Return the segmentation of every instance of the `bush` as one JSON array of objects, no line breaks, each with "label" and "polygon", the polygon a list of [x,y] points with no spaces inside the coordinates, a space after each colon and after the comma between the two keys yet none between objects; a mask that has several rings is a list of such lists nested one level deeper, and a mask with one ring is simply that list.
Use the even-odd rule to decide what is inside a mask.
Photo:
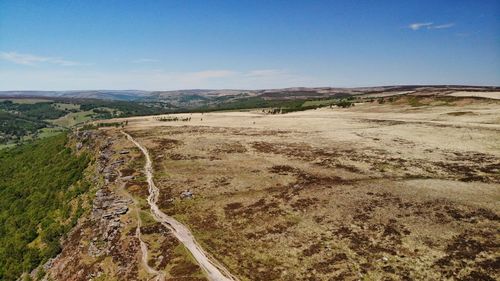
[{"label": "bush", "polygon": [[346,108],[350,108],[348,107],[354,106],[354,103],[348,100],[342,100],[338,102],[335,104],[339,107]]}]

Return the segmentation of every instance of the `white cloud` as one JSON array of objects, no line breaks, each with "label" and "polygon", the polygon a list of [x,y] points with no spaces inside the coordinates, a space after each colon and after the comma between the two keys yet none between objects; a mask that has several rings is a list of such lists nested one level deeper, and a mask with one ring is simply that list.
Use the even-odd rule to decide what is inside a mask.
[{"label": "white cloud", "polygon": [[132,63],[154,63],[159,62],[159,60],[148,58],[141,58],[139,59],[133,60]]},{"label": "white cloud", "polygon": [[445,29],[453,27],[456,24],[452,23],[449,23],[437,25],[432,22],[422,22],[420,23],[413,23],[409,25],[408,24],[408,28],[413,30],[415,31],[421,29]]},{"label": "white cloud", "polygon": [[446,23],[448,24],[434,25],[430,26],[429,29],[445,29],[453,27],[456,24],[452,23]]},{"label": "white cloud", "polygon": [[419,30],[419,29],[431,26],[434,23],[430,22],[425,22],[427,23],[413,23],[408,26],[410,29],[415,30]]},{"label": "white cloud", "polygon": [[23,54],[15,52],[0,52],[0,59],[11,62],[16,64],[27,65],[36,65],[42,63],[52,64],[56,65],[65,66],[71,66],[84,65],[81,63],[77,62],[55,57],[46,57],[29,54]]}]

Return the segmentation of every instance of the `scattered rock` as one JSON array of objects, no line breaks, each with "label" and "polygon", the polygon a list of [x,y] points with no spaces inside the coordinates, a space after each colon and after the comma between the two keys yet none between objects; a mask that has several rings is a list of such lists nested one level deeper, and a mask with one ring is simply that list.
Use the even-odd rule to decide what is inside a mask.
[{"label": "scattered rock", "polygon": [[180,195],[181,199],[190,199],[194,197],[194,195],[190,190],[186,190],[180,193],[182,194]]}]

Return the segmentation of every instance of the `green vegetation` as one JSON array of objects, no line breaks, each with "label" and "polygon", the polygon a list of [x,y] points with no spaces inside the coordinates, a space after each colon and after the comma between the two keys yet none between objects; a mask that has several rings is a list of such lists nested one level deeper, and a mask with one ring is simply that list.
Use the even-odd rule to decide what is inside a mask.
[{"label": "green vegetation", "polygon": [[15,143],[11,143],[9,144],[0,144],[0,150],[13,147],[17,145]]},{"label": "green vegetation", "polygon": [[27,140],[37,139],[49,136],[56,132],[63,131],[63,128],[70,128],[92,120],[99,120],[108,119],[116,117],[126,117],[140,115],[151,115],[155,114],[166,113],[166,109],[162,107],[158,107],[156,103],[146,103],[119,101],[100,100],[88,99],[70,99],[54,98],[50,100],[38,99],[0,99],[0,148],[8,147],[16,144],[20,144]]},{"label": "green vegetation", "polygon": [[338,107],[347,108],[352,107],[350,106],[354,106],[354,103],[348,100],[342,99],[344,100],[341,100],[334,104],[335,105]]},{"label": "green vegetation", "polygon": [[128,121],[124,121],[126,122],[111,122],[101,123],[87,124],[82,127],[83,130],[92,130],[97,129],[101,127],[116,127],[116,128],[120,127],[124,128],[123,127],[128,124]]},{"label": "green vegetation", "polygon": [[80,107],[80,105],[71,103],[53,103],[52,105],[54,108],[68,111],[75,112],[79,111]]},{"label": "green vegetation", "polygon": [[38,129],[37,135],[38,133],[38,138],[42,139],[43,138],[51,137],[61,133],[66,132],[66,129],[62,128],[43,128],[39,130]]},{"label": "green vegetation", "polygon": [[50,99],[34,98],[23,98],[19,99],[7,98],[0,98],[0,102],[7,100],[9,100],[15,103],[22,104],[31,104],[44,102],[48,102],[52,101]]},{"label": "green vegetation", "polygon": [[0,111],[0,144],[7,144],[9,141],[21,139],[24,136],[35,133],[39,129],[43,128],[45,125],[44,123],[36,120],[33,120],[27,117],[18,114],[14,114],[7,112]]},{"label": "green vegetation", "polygon": [[328,106],[334,104],[339,100],[337,99],[323,99],[319,100],[309,100],[304,102],[303,106],[307,107],[312,106]]},{"label": "green vegetation", "polygon": [[22,272],[29,271],[49,258],[55,256],[60,250],[59,240],[70,228],[76,224],[78,217],[82,214],[81,203],[78,196],[90,189],[90,184],[83,179],[83,172],[89,162],[89,158],[84,154],[77,156],[67,146],[67,137],[64,133],[39,140],[6,150],[0,151],[0,280],[16,280]]},{"label": "green vegetation", "polygon": [[424,106],[424,104],[420,102],[420,100],[416,97],[409,97],[408,100],[408,104],[413,107],[417,107]]},{"label": "green vegetation", "polygon": [[0,102],[0,110],[4,111],[17,113],[27,118],[34,119],[43,119],[41,120],[50,119],[55,119],[60,117],[66,114],[66,112],[62,110],[57,109],[52,106],[52,102],[43,102],[28,104],[30,103],[18,104],[20,103],[15,103],[9,100],[4,101]]},{"label": "green vegetation", "polygon": [[38,131],[43,128],[50,127],[50,124],[44,120],[56,119],[66,114],[65,110],[60,110],[52,106],[52,102],[24,103],[17,103],[10,100],[4,100],[0,102],[0,144],[6,144],[19,143],[24,140],[37,137]]},{"label": "green vegetation", "polygon": [[309,99],[267,99],[260,97],[247,97],[228,102],[214,105],[212,106],[205,106],[191,111],[194,112],[204,112],[228,110],[241,110],[245,109],[268,108],[269,110],[265,110],[263,111],[272,114],[285,113],[315,109],[328,106],[349,107],[354,105],[350,98],[341,98],[317,99],[313,100]]},{"label": "green vegetation", "polygon": [[271,100],[265,99],[261,97],[246,97],[248,98],[243,98],[232,101],[226,103],[218,104],[211,106],[207,106],[201,107],[193,111],[200,112],[220,111],[225,110],[240,110],[244,109],[267,108],[277,108],[296,109],[300,109],[305,101],[303,100]]},{"label": "green vegetation", "polygon": [[78,112],[71,112],[64,116],[60,118],[53,120],[49,121],[53,124],[59,126],[68,128],[85,122],[93,119],[93,112],[91,111],[80,111]]},{"label": "green vegetation", "polygon": [[[149,104],[142,103],[136,102],[118,101],[100,100],[78,100],[74,102],[80,104],[80,109],[84,111],[93,110],[97,113],[103,114],[107,114],[105,118],[114,117],[128,117],[133,116],[152,115],[165,113],[165,109],[153,106]],[[109,108],[112,110],[109,112],[104,112],[101,108]]]}]

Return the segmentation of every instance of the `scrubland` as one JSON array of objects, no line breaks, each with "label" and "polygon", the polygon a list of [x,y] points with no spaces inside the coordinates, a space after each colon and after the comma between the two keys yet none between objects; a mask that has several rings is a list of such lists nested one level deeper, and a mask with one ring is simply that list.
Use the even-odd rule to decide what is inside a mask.
[{"label": "scrubland", "polygon": [[[129,118],[125,130],[150,149],[155,163],[155,181],[161,190],[159,206],[166,212],[189,226],[204,248],[243,280],[436,280],[441,279],[498,280],[500,200],[500,103],[494,100],[462,98],[442,102],[424,98],[416,100],[401,99],[388,103],[362,103],[348,109],[328,108],[278,115],[267,115],[259,111],[175,115],[181,118],[191,117],[190,122],[162,122],[153,117]],[[190,199],[181,199],[180,194],[188,189],[195,195]]]}]

